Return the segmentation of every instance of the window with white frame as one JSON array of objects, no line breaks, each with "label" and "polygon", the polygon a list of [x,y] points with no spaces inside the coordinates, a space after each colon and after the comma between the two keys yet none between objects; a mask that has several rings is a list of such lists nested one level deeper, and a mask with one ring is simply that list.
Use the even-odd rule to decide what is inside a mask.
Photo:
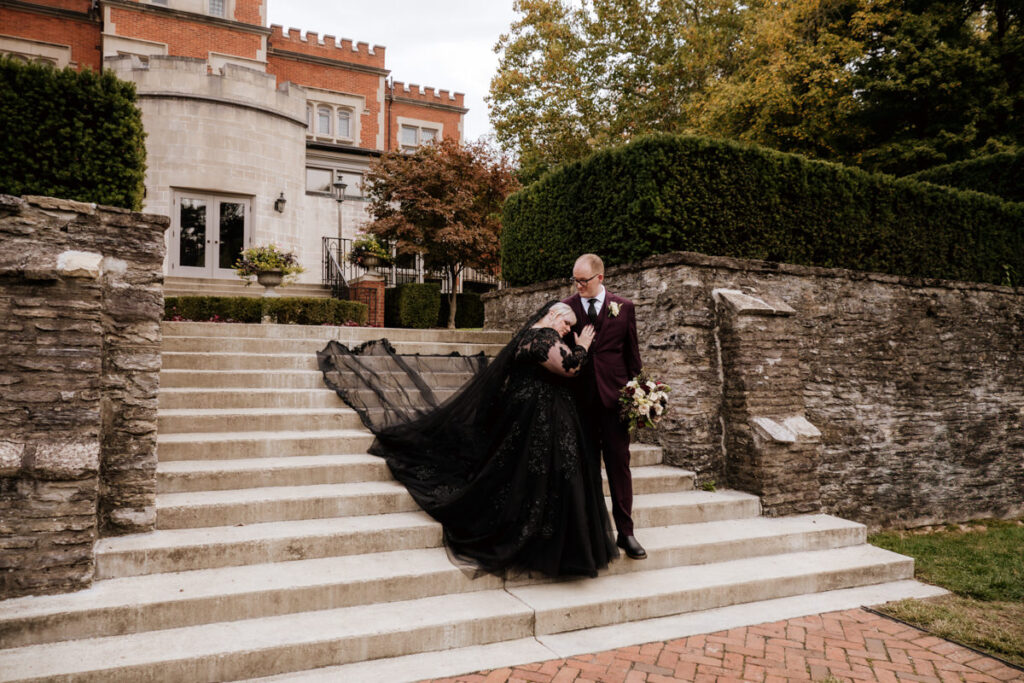
[{"label": "window with white frame", "polygon": [[411,151],[423,145],[432,143],[438,139],[439,135],[439,129],[430,127],[404,124],[400,126],[400,133],[399,140],[401,148],[406,151]]},{"label": "window with white frame", "polygon": [[226,0],[209,0],[209,13],[211,16],[222,17],[226,17]]},{"label": "window with white frame", "polygon": [[358,135],[356,128],[356,109],[350,106],[312,102],[308,102],[307,107],[307,136],[315,139],[341,143],[351,143]]}]

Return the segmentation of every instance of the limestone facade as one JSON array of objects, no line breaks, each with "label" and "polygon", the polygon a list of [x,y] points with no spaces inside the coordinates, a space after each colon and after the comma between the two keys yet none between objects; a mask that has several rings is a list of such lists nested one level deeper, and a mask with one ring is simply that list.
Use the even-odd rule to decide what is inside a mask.
[{"label": "limestone facade", "polygon": [[[368,164],[384,151],[403,148],[403,129],[415,129],[425,142],[433,136],[461,139],[464,95],[391,81],[383,46],[267,24],[267,0],[39,0],[11,2],[0,0],[0,52],[61,65],[115,69],[121,78],[136,82],[147,138],[146,212],[169,215],[165,275],[235,279],[230,267],[242,247],[270,243],[294,250],[305,270],[299,282],[321,282],[322,238],[339,236],[339,212],[342,237],[352,239],[369,218],[360,185]],[[182,219],[192,223],[188,244],[181,244]],[[206,222],[199,237],[194,234],[197,210]],[[339,207],[337,182],[349,185]]]},{"label": "limestone facade", "polygon": [[92,581],[94,542],[97,536],[151,530],[155,524],[157,399],[163,302],[161,267],[167,218],[57,199],[0,195],[0,345],[0,548],[0,597],[79,589]]},{"label": "limestone facade", "polygon": [[[654,375],[672,386],[670,412],[656,431],[641,434],[665,448],[667,461],[697,471],[699,479],[760,494],[768,513],[785,514],[818,509],[875,526],[909,526],[1024,513],[1024,292],[994,285],[932,280],[677,253],[607,270],[607,289],[635,301],[642,358]],[[542,303],[572,293],[562,282],[548,282],[484,295],[487,329],[514,328]]]}]

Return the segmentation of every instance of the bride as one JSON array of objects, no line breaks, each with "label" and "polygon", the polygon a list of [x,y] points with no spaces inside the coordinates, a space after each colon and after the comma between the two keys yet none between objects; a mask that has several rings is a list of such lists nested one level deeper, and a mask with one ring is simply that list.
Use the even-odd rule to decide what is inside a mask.
[{"label": "bride", "polygon": [[[502,574],[523,571],[555,576],[595,576],[617,553],[602,490],[599,460],[584,433],[571,391],[571,383],[587,360],[587,352],[595,335],[592,325],[583,329],[571,347],[561,340],[576,320],[569,305],[551,302],[536,312],[492,361],[450,399],[431,411],[376,425],[364,418],[377,437],[369,452],[385,458],[394,477],[404,485],[420,506],[443,525],[445,544],[452,558],[487,572]],[[339,377],[326,366],[342,362],[327,352],[339,345],[331,345],[319,356],[326,381],[345,398],[348,392],[330,379]]]}]

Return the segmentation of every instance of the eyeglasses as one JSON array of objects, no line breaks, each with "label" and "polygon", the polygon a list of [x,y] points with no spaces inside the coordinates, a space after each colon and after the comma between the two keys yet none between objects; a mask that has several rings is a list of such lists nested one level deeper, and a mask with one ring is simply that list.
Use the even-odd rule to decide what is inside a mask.
[{"label": "eyeglasses", "polygon": [[592,280],[601,274],[595,274],[595,275],[585,279],[579,279],[572,277],[569,278],[569,284],[575,284],[584,287]]}]

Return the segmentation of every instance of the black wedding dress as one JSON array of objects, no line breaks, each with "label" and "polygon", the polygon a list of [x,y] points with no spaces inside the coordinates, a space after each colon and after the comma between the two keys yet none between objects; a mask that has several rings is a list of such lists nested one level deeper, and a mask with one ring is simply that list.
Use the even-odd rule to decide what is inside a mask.
[{"label": "black wedding dress", "polygon": [[[326,382],[357,410],[377,437],[369,452],[385,458],[394,477],[404,484],[418,504],[444,527],[444,541],[450,555],[461,564],[495,574],[537,572],[550,576],[595,576],[617,553],[602,490],[598,457],[586,439],[570,388],[571,377],[587,359],[582,346],[570,351],[552,328],[531,328],[551,304],[538,311],[491,363],[482,369],[450,399],[430,410],[400,410],[384,399],[385,406],[370,410],[357,396],[353,383],[368,385],[381,382],[380,361],[373,365],[334,342],[318,355]],[[417,357],[394,357],[404,372]],[[382,399],[395,393],[391,391],[377,391]]]}]

